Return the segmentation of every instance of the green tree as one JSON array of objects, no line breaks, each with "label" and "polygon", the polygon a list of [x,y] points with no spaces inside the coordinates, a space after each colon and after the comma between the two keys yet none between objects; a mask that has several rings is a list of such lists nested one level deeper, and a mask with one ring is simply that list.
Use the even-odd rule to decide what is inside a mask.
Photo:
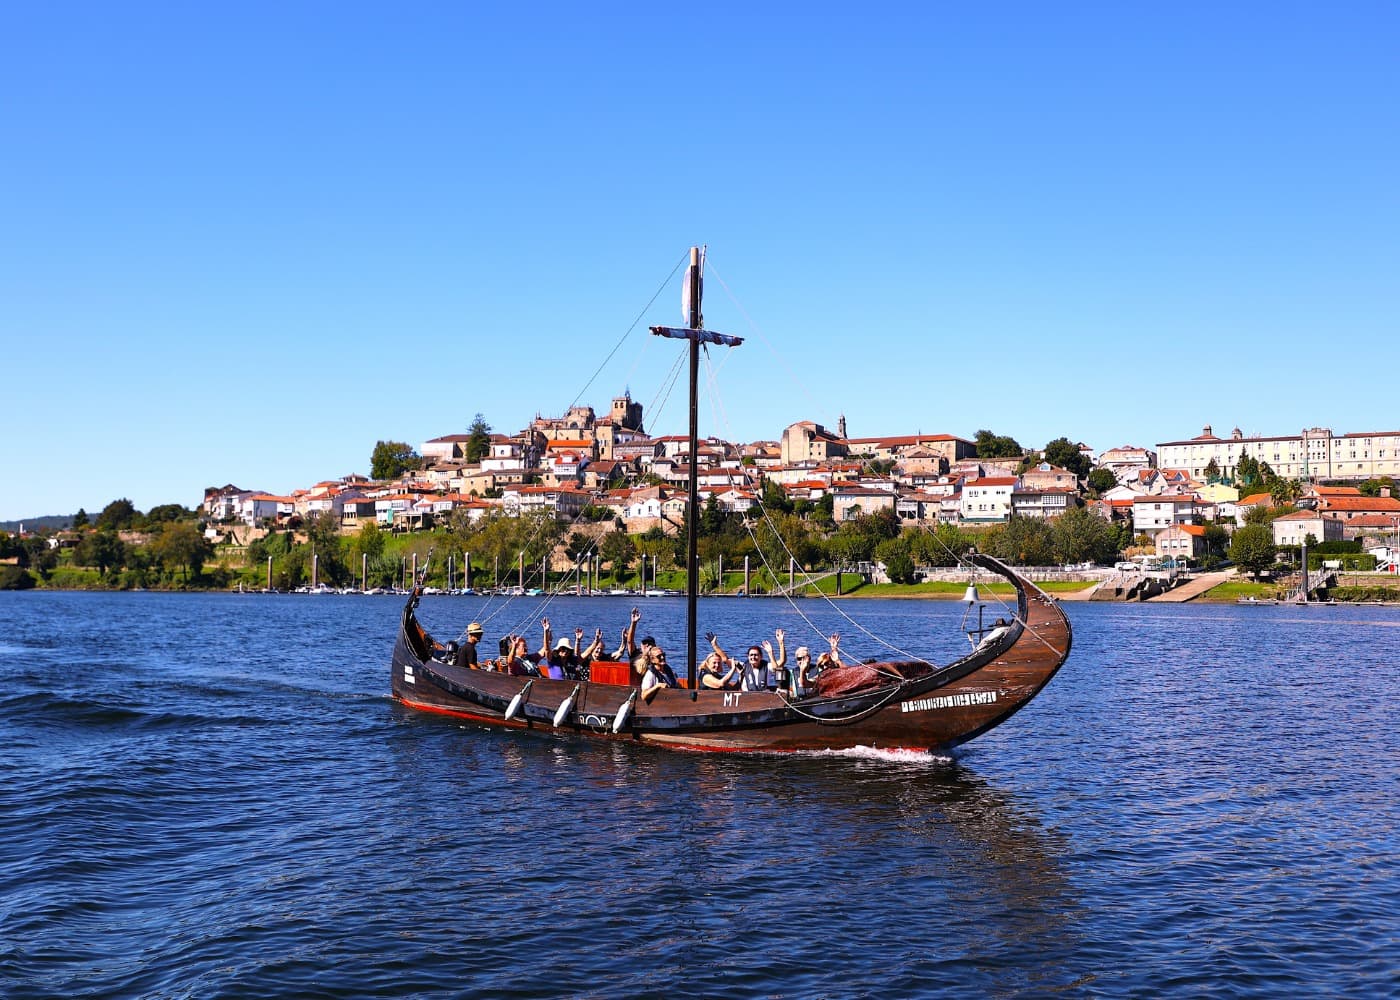
[{"label": "green tree", "polygon": [[406,443],[380,440],[376,444],[371,456],[371,478],[378,480],[394,479],[406,471],[418,468],[421,461],[420,456]]},{"label": "green tree", "polygon": [[1207,566],[1214,565],[1226,557],[1230,542],[1230,537],[1226,528],[1219,523],[1212,523],[1205,526],[1204,544],[1205,550],[1203,561]]},{"label": "green tree", "polygon": [[348,562],[349,576],[353,579],[360,573],[362,566],[367,577],[370,562],[377,560],[384,553],[386,542],[385,534],[374,521],[367,521],[360,525],[359,531],[347,539],[342,540]]},{"label": "green tree", "polygon": [[120,570],[125,563],[126,553],[126,546],[113,530],[96,530],[85,535],[74,551],[74,561],[81,565],[96,567],[101,577],[105,579],[111,571]]},{"label": "green tree", "polygon": [[360,526],[360,530],[353,536],[351,544],[355,556],[365,555],[375,558],[384,552],[385,544],[385,534],[374,521],[368,521]]},{"label": "green tree", "polygon": [[916,565],[910,551],[910,547],[905,537],[884,540],[877,545],[874,555],[877,561],[884,565],[886,573],[893,583],[905,585],[912,584],[917,581]]},{"label": "green tree", "polygon": [[39,574],[41,580],[46,581],[58,562],[58,551],[48,545],[48,536],[28,535],[19,540],[18,565],[22,568],[27,568]]},{"label": "green tree", "polygon": [[985,537],[985,544],[992,554],[1004,561],[1025,566],[1051,565],[1056,561],[1051,526],[1043,519],[1013,516],[1005,524],[995,526]]},{"label": "green tree", "polygon": [[763,562],[776,574],[786,573],[789,567],[789,560],[795,560],[800,568],[812,567],[824,555],[823,547],[810,529],[810,525],[795,514],[776,512],[754,525],[754,540]]},{"label": "green tree", "polygon": [[1274,478],[1269,487],[1269,492],[1275,506],[1283,506],[1292,503],[1300,498],[1302,494],[1302,484],[1297,479],[1290,479]]},{"label": "green tree", "polygon": [[1131,519],[1109,521],[1110,535],[1117,552],[1121,552],[1133,544],[1135,539]]},{"label": "green tree", "polygon": [[594,543],[591,537],[581,532],[575,531],[570,533],[565,546],[565,553],[571,562],[576,564],[581,561],[583,557],[591,551]]},{"label": "green tree", "polygon": [[1237,566],[1249,572],[1257,580],[1260,573],[1272,565],[1277,555],[1271,527],[1265,524],[1246,524],[1235,532],[1229,547],[1229,557]]},{"label": "green tree", "polygon": [[1208,483],[1214,483],[1220,481],[1220,470],[1216,460],[1213,456],[1208,462],[1204,470]]},{"label": "green tree", "polygon": [[649,529],[635,540],[636,550],[647,557],[649,566],[648,574],[652,573],[652,568],[667,569],[674,568],[683,556],[678,550],[683,550],[684,542],[680,536],[668,537],[658,526]]},{"label": "green tree", "polygon": [[465,451],[465,457],[468,462],[479,462],[490,453],[491,439],[491,426],[485,422],[482,414],[478,412],[475,416],[469,428],[469,436]]},{"label": "green tree", "polygon": [[23,590],[35,588],[35,582],[31,574],[21,567],[14,565],[0,565],[0,590]]},{"label": "green tree", "polygon": [[1044,460],[1052,464],[1066,469],[1081,478],[1087,477],[1093,467],[1089,457],[1082,453],[1078,446],[1065,437],[1060,437],[1047,443],[1043,453]]},{"label": "green tree", "polygon": [[1024,454],[1024,450],[1016,440],[1008,436],[999,436],[988,430],[983,429],[976,432],[975,441],[978,458],[1001,458],[1020,457]]},{"label": "green tree", "polygon": [[310,514],[303,525],[316,560],[317,580],[339,585],[346,583],[349,576],[343,560],[343,542],[339,529],[339,518],[331,511],[321,511]]},{"label": "green tree", "polygon": [[1249,508],[1244,515],[1244,521],[1246,525],[1253,524],[1268,524],[1273,518],[1272,509],[1262,505],[1257,505]]},{"label": "green tree", "polygon": [[1236,464],[1235,471],[1236,482],[1242,487],[1254,487],[1263,481],[1258,460],[1245,454],[1241,454]]},{"label": "green tree", "polygon": [[515,567],[518,549],[516,519],[507,516],[498,510],[494,510],[478,523],[467,542],[475,558],[480,560],[483,565],[508,575]]},{"label": "green tree", "polygon": [[129,499],[122,498],[109,503],[98,516],[96,526],[100,529],[105,529],[117,531],[128,529],[132,526],[139,513]]},{"label": "green tree", "polygon": [[883,510],[874,514],[862,514],[843,522],[828,542],[828,550],[838,565],[847,566],[873,559],[876,546],[882,541],[897,537],[901,530],[897,515],[891,510]]},{"label": "green tree", "polygon": [[146,521],[148,525],[152,525],[174,521],[192,519],[196,518],[194,512],[178,504],[164,504],[152,508],[146,515]]},{"label": "green tree", "polygon": [[204,562],[212,553],[212,548],[197,525],[192,522],[169,522],[162,526],[149,545],[152,556],[160,562],[168,572],[180,571],[183,581],[187,583],[191,575],[197,576],[201,572]]},{"label": "green tree", "polygon": [[247,556],[250,564],[259,565],[266,562],[268,557],[278,558],[286,555],[292,547],[290,534],[273,531],[265,535],[251,541],[247,549]]},{"label": "green tree", "polygon": [[958,565],[961,559],[972,546],[972,541],[954,525],[940,522],[932,531],[912,533],[910,539],[910,548],[911,554],[918,565],[943,567]]},{"label": "green tree", "polygon": [[726,527],[726,513],[719,506],[715,496],[711,493],[702,507],[698,528],[699,537],[710,537],[722,534]]},{"label": "green tree", "polygon": [[1101,468],[1095,468],[1090,471],[1086,479],[1086,486],[1097,495],[1101,495],[1114,488],[1117,484],[1117,480],[1113,473],[1107,469]]},{"label": "green tree", "polygon": [[549,553],[553,550],[563,536],[564,527],[550,511],[538,510],[514,519],[518,524],[521,541],[520,548],[525,551],[527,564],[537,564]]},{"label": "green tree", "polygon": [[90,523],[89,518],[84,508],[79,508],[73,519],[72,526],[75,530],[85,527]]},{"label": "green tree", "polygon": [[764,512],[769,513],[776,511],[791,513],[795,511],[795,506],[779,483],[771,479],[763,479],[760,502]]},{"label": "green tree", "polygon": [[1119,553],[1115,535],[1106,520],[1086,508],[1076,507],[1053,519],[1050,524],[1055,561],[1062,563],[1077,563],[1081,562],[1108,563],[1113,561]]}]

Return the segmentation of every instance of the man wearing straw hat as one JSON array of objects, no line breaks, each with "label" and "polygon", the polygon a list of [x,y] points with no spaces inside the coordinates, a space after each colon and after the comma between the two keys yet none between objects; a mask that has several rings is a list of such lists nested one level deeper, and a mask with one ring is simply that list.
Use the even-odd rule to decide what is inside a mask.
[{"label": "man wearing straw hat", "polygon": [[478,669],[478,647],[484,632],[481,622],[473,621],[468,626],[466,632],[466,641],[458,647],[457,654],[454,662],[456,666]]}]

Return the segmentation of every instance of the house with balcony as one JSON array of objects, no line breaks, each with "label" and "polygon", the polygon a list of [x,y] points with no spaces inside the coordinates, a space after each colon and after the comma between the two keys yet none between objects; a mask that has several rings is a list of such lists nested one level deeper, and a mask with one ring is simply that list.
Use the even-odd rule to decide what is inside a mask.
[{"label": "house with balcony", "polygon": [[591,494],[565,486],[516,486],[504,490],[501,499],[502,510],[509,516],[524,516],[536,511],[546,511],[559,521],[573,521],[592,498]]},{"label": "house with balcony", "polygon": [[896,494],[891,490],[841,484],[833,484],[831,495],[833,499],[833,519],[838,523],[865,515],[870,515],[883,510],[895,510],[897,501]]},{"label": "house with balcony", "polygon": [[205,490],[202,505],[203,514],[214,521],[236,518],[241,499],[259,491],[245,490],[229,484],[222,487],[212,487]]},{"label": "house with balcony", "polygon": [[340,521],[342,530],[356,530],[363,524],[375,521],[376,515],[376,499],[366,495],[348,496],[341,505],[340,514]]},{"label": "house with balcony", "polygon": [[1013,512],[1012,496],[1018,485],[1017,477],[993,477],[970,479],[964,482],[961,492],[960,520],[972,523],[987,523],[1007,521]]},{"label": "house with balcony", "polygon": [[274,521],[287,519],[295,514],[295,499],[289,496],[278,496],[260,493],[246,495],[239,500],[236,509],[235,517],[251,527],[257,526],[265,521]]},{"label": "house with balcony", "polygon": [[398,492],[375,497],[375,522],[381,527],[406,529],[409,525],[414,508],[420,497],[419,493],[409,492]]},{"label": "house with balcony", "polygon": [[1172,525],[1193,523],[1197,515],[1197,498],[1191,494],[1168,495],[1160,494],[1136,498],[1133,503],[1133,529],[1135,533],[1146,533],[1152,535]]},{"label": "house with balcony", "polygon": [[719,509],[728,513],[746,514],[758,504],[759,499],[753,491],[747,489],[730,487],[722,489],[709,488],[701,499],[702,506],[710,497],[714,498]]},{"label": "house with balcony", "polygon": [[1031,488],[1024,485],[1012,492],[1012,513],[1017,516],[1044,519],[1060,516],[1069,510],[1082,505],[1083,501],[1076,489],[1064,487],[1053,487]]},{"label": "house with balcony", "polygon": [[938,523],[943,496],[916,490],[905,490],[897,494],[895,512],[902,522],[925,524]]}]

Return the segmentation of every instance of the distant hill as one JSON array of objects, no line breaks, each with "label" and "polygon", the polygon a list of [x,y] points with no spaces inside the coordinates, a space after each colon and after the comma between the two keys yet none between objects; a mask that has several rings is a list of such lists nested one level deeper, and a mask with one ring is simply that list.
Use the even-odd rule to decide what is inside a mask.
[{"label": "distant hill", "polygon": [[26,531],[35,531],[48,528],[55,529],[64,529],[70,527],[74,516],[70,515],[49,515],[4,522],[0,522],[0,530],[12,534],[17,532],[21,524],[25,527]]}]

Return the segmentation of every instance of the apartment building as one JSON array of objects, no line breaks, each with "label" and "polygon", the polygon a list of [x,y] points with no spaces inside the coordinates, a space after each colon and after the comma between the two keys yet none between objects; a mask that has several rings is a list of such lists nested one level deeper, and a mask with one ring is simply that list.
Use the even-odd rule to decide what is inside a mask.
[{"label": "apartment building", "polygon": [[1241,457],[1247,455],[1260,463],[1266,462],[1275,473],[1283,478],[1309,480],[1348,479],[1360,481],[1387,476],[1400,477],[1400,431],[1361,432],[1336,435],[1328,428],[1314,427],[1289,436],[1245,436],[1237,426],[1227,438],[1216,437],[1210,425],[1205,425],[1202,434],[1192,439],[1157,444],[1160,467],[1184,469],[1195,478],[1204,480],[1207,466],[1213,461],[1222,476],[1233,477]]}]

